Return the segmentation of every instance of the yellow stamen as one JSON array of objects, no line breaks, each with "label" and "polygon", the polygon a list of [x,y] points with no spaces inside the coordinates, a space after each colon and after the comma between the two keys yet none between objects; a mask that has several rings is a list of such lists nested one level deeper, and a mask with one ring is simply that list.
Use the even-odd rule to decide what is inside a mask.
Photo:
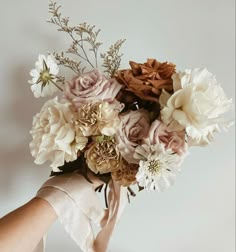
[{"label": "yellow stamen", "polygon": [[40,79],[43,83],[45,85],[51,81],[52,79],[52,77],[48,70],[45,70],[41,72],[40,75]]},{"label": "yellow stamen", "polygon": [[156,173],[160,172],[161,168],[161,165],[160,160],[153,160],[149,162],[148,170],[152,173]]}]

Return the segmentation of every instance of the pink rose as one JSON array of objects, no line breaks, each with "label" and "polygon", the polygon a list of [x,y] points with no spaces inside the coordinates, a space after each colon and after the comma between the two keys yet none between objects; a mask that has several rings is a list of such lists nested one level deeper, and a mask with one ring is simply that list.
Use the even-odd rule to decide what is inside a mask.
[{"label": "pink rose", "polygon": [[84,74],[80,76],[76,77],[65,85],[64,96],[68,99],[72,101],[77,108],[81,104],[92,102],[101,101],[107,101],[109,102],[114,100],[116,96],[119,92],[122,86],[114,79],[109,80],[99,71],[96,69],[92,71]]},{"label": "pink rose", "polygon": [[147,136],[149,129],[150,124],[149,122],[149,118],[148,111],[147,111],[143,109],[139,109],[141,110],[131,111],[120,116],[121,123],[116,136],[116,140],[118,144],[117,147],[124,159],[129,163],[139,163],[139,160],[134,158],[133,156],[135,152],[135,149],[140,143]]},{"label": "pink rose", "polygon": [[148,144],[153,145],[160,143],[164,144],[166,149],[171,149],[180,156],[181,156],[187,153],[187,145],[185,141],[185,133],[184,131],[172,132],[168,132],[167,130],[167,126],[161,122],[157,120],[154,120],[152,124],[149,131],[148,136],[144,141]]}]

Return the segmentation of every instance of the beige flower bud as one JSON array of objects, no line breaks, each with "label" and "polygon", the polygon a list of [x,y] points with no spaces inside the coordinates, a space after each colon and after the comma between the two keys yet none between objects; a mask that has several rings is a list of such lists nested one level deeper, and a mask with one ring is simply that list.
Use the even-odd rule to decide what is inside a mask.
[{"label": "beige flower bud", "polygon": [[87,161],[88,166],[94,173],[98,173],[102,174],[112,172],[118,170],[118,169],[120,165],[120,156],[117,150],[116,151],[116,146],[113,140],[105,140],[101,142],[96,142],[91,145],[89,149],[85,152],[85,157]]},{"label": "beige flower bud", "polygon": [[137,164],[130,164],[126,161],[123,159],[119,169],[116,171],[112,172],[112,179],[119,183],[122,186],[126,186],[126,187],[131,185],[132,184],[136,183],[136,175],[138,171],[139,165]]}]

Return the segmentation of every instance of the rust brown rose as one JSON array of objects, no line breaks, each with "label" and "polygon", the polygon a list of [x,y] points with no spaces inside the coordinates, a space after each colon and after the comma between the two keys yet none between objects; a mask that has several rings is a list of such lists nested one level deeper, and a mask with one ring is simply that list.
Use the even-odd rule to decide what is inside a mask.
[{"label": "rust brown rose", "polygon": [[127,89],[142,99],[157,102],[163,88],[164,89],[169,92],[173,92],[173,81],[171,77],[175,71],[175,65],[171,63],[166,62],[162,63],[154,59],[148,59],[146,63],[141,64],[131,61],[130,62],[131,69],[122,70],[118,71],[116,77],[119,83],[126,85]]}]

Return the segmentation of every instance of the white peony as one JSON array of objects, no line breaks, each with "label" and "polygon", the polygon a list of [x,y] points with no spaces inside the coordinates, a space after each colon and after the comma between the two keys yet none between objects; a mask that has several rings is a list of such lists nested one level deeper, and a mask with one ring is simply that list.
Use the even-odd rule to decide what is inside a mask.
[{"label": "white peony", "polygon": [[144,189],[162,191],[167,188],[174,183],[176,177],[176,173],[181,170],[177,167],[179,167],[180,161],[179,163],[180,158],[178,154],[173,153],[172,149],[165,149],[164,144],[160,144],[150,145],[145,144],[137,147],[134,154],[135,158],[140,159],[138,172],[136,175],[136,179],[139,185],[140,186],[146,188]]},{"label": "white peony", "polygon": [[188,69],[172,76],[175,93],[171,96],[164,91],[160,101],[163,108],[161,111],[161,117],[163,122],[168,125],[168,129],[171,131],[180,131],[185,129],[188,136],[188,140],[189,145],[199,145],[203,146],[209,143],[212,140],[214,132],[219,131],[220,127],[224,123],[222,115],[232,108],[232,101],[227,98],[223,90],[212,74],[205,69],[199,69],[197,68],[192,70]]},{"label": "white peony", "polygon": [[62,103],[58,102],[57,97],[55,99],[47,101],[42,108],[40,112],[33,119],[33,126],[31,132],[33,140],[30,144],[31,154],[35,159],[35,164],[42,164],[47,161],[51,161],[52,162],[51,166],[53,171],[61,171],[57,168],[63,165],[65,161],[68,162],[76,160],[77,158],[78,151],[83,149],[86,145],[88,141],[88,139],[82,135],[82,133],[75,123],[75,114],[73,106],[70,102]]},{"label": "white peony", "polygon": [[35,64],[35,69],[31,70],[30,74],[32,78],[29,82],[31,85],[31,89],[34,94],[35,97],[37,98],[41,97],[50,96],[60,89],[61,88],[57,86],[56,81],[56,77],[59,71],[59,68],[55,61],[54,57],[51,54],[47,57],[43,55],[39,55],[38,60]]}]

